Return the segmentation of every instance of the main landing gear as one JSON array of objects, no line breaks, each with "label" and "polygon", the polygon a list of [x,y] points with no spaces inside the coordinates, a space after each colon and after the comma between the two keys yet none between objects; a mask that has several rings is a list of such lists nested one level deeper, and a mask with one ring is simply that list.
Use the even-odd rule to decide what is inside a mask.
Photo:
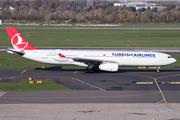
[{"label": "main landing gear", "polygon": [[94,68],[86,68],[85,71],[85,73],[93,73],[94,72]]},{"label": "main landing gear", "polygon": [[85,69],[85,73],[93,73],[94,71],[94,64],[90,64],[89,63],[88,68]]}]

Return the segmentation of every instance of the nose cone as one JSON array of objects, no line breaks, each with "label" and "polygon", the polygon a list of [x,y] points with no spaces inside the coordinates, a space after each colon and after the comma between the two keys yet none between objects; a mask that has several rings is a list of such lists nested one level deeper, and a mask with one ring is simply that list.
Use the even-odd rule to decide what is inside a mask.
[{"label": "nose cone", "polygon": [[172,58],[172,63],[175,63],[177,60],[174,58]]}]

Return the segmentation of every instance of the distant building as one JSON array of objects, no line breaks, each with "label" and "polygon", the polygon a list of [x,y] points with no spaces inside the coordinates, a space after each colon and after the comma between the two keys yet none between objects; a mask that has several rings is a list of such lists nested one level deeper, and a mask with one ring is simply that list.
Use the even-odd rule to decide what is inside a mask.
[{"label": "distant building", "polygon": [[87,0],[87,8],[93,7],[93,0]]},{"label": "distant building", "polygon": [[74,3],[67,4],[68,6],[68,8],[76,7],[77,8],[82,8],[86,7],[86,4],[80,3],[76,3],[78,2]]},{"label": "distant building", "polygon": [[14,9],[14,7],[13,6],[9,6],[9,8],[12,12]]},{"label": "distant building", "polygon": [[138,10],[141,10],[143,8],[147,9],[148,7],[152,10],[156,8],[157,8],[157,11],[161,11],[165,9],[167,9],[167,7],[165,6],[157,6],[156,3],[152,3],[142,2],[129,2],[127,3],[114,3],[114,6],[120,6],[124,7],[122,6],[131,7],[135,7],[137,11]]}]

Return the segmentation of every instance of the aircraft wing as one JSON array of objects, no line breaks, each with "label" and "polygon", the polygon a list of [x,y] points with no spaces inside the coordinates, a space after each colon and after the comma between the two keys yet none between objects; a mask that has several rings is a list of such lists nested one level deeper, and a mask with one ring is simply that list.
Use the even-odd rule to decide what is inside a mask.
[{"label": "aircraft wing", "polygon": [[100,59],[84,58],[80,57],[77,57],[73,58],[69,58],[72,59],[75,61],[80,62],[84,62],[86,64],[91,63],[96,64],[100,64],[104,62],[111,62],[113,61],[108,61]]},{"label": "aircraft wing", "polygon": [[111,61],[99,59],[88,58],[86,57],[87,58],[83,57],[67,57],[64,55],[60,53],[59,52],[59,56],[62,58],[67,58],[72,59],[77,62],[82,62],[86,64],[93,64],[100,65],[100,64],[105,62],[112,63],[116,63],[113,61]]}]

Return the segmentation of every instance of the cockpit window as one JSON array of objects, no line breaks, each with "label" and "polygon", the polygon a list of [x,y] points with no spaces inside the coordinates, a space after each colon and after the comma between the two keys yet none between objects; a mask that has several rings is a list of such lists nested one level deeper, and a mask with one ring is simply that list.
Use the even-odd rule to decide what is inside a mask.
[{"label": "cockpit window", "polygon": [[170,56],[168,56],[168,58],[173,58]]}]

